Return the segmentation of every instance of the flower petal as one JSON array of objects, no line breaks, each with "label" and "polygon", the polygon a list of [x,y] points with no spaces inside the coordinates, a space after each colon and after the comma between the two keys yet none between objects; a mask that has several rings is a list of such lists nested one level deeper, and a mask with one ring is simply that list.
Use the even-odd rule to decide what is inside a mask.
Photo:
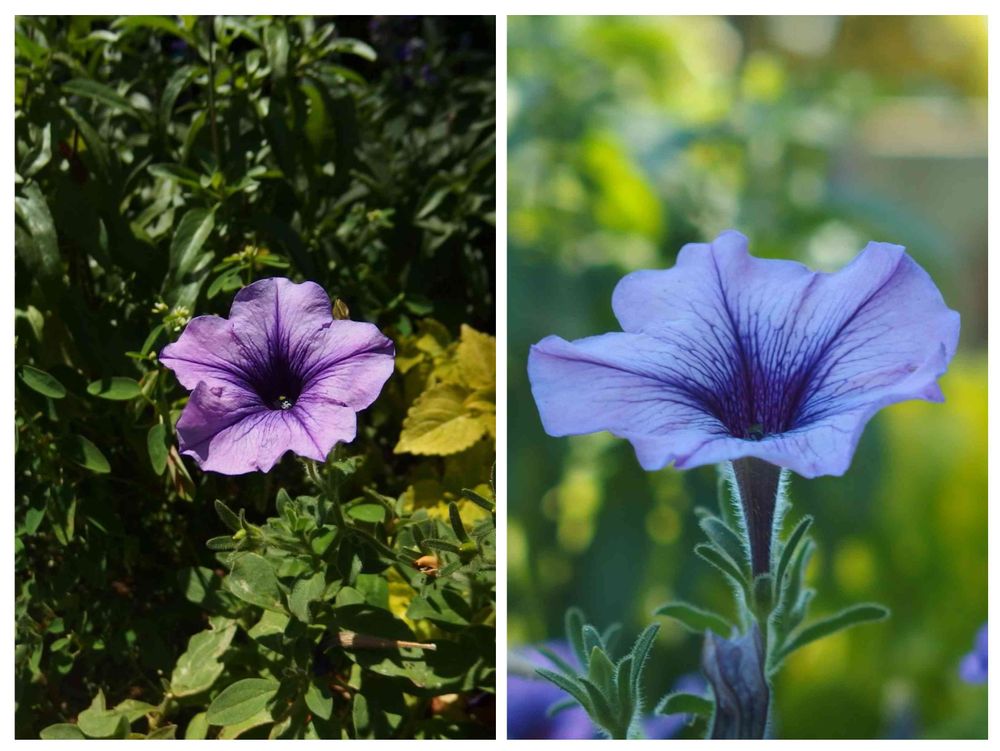
[{"label": "flower petal", "polygon": [[252,392],[232,386],[217,385],[201,382],[194,390],[176,426],[182,453],[195,459],[203,470],[233,475],[256,471],[268,472],[290,447],[291,435],[283,417],[284,411],[267,409]]},{"label": "flower petal", "polygon": [[655,338],[664,345],[659,377],[692,405],[719,419],[729,436],[706,430],[697,448],[689,432],[653,431],[637,424],[630,437],[647,469],[674,459],[679,468],[754,455],[809,476],[846,472],[865,423],[885,405],[914,398],[940,401],[942,397],[936,382],[956,350],[959,328],[958,314],[948,309],[932,280],[899,246],[872,242],[849,266],[835,274],[816,273],[795,262],[752,258],[743,235],[726,231],[710,245],[684,246],[674,268],[664,271],[638,271],[623,278],[612,298],[615,312],[625,331]]},{"label": "flower petal", "polygon": [[322,342],[321,334],[333,321],[329,296],[318,284],[309,281],[298,284],[284,278],[269,278],[252,283],[238,292],[231,307],[229,321],[246,357],[264,370],[276,359],[280,359],[296,370]]},{"label": "flower petal", "polygon": [[344,320],[336,320],[323,332],[321,340],[309,354],[304,364],[303,379],[304,383],[303,394],[309,394],[359,410],[367,408],[375,399],[394,370],[394,343],[382,334],[374,324]]},{"label": "flower petal", "polygon": [[161,363],[174,371],[180,383],[187,389],[193,389],[202,381],[217,385],[224,384],[239,386],[246,386],[245,357],[242,348],[234,335],[229,321],[216,316],[199,316],[190,321],[177,341],[165,346],[159,357]]},{"label": "flower petal", "polygon": [[335,444],[352,442],[356,435],[356,413],[350,408],[314,395],[305,395],[292,409],[280,412],[288,431],[288,449],[299,455],[319,461],[324,461]]},{"label": "flower petal", "polygon": [[672,377],[671,364],[677,355],[670,344],[642,334],[613,333],[570,342],[551,335],[532,347],[529,355],[528,370],[532,390],[546,433],[558,436],[607,430],[631,441],[644,468],[657,469],[676,459],[685,457],[714,437],[725,437],[725,429],[719,421],[699,407]]}]

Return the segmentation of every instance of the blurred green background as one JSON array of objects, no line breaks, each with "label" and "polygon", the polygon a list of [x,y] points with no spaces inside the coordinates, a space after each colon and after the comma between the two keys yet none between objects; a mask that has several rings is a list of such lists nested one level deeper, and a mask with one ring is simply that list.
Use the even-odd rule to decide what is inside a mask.
[{"label": "blurred green background", "polygon": [[[869,424],[849,472],[843,478],[792,479],[790,522],[813,513],[819,551],[811,567],[815,617],[860,600],[882,601],[894,610],[890,621],[845,632],[804,649],[791,658],[776,684],[777,737],[986,737],[986,688],[960,683],[956,666],[987,614],[986,306],[987,192],[987,24],[983,17],[510,18],[508,31],[509,360],[509,646],[558,637],[565,607],[577,603],[600,625],[622,620],[627,641],[649,620],[654,607],[676,596],[728,612],[731,597],[723,582],[690,551],[700,536],[693,507],[715,504],[715,468],[643,473],[629,445],[606,434],[558,440],[543,434],[525,373],[528,346],[551,333],[570,339],[619,329],[609,306],[614,285],[628,270],[670,267],[683,243],[709,240],[726,227],[748,234],[755,255],[795,258],[815,268],[834,271],[872,240],[900,243],[932,274],[949,304],[963,315],[960,350],[942,383],[946,404],[906,403],[885,409]],[[650,670],[649,697],[660,697],[680,674],[696,669],[700,641],[665,619]]]}]

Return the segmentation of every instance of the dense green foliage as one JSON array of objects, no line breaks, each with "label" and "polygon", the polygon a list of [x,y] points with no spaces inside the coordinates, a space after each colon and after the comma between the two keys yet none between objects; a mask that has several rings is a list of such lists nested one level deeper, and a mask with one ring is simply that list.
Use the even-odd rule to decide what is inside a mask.
[{"label": "dense green foliage", "polygon": [[[16,736],[163,737],[493,737],[495,552],[491,470],[495,451],[494,232],[495,159],[494,32],[492,19],[191,17],[21,18],[16,21],[16,721]],[[396,343],[397,369],[373,407],[360,414],[358,438],[317,467],[288,456],[268,475],[212,476],[178,454],[173,426],[188,396],[155,356],[196,314],[227,314],[236,289],[268,275],[317,281],[337,302],[334,314],[376,323]],[[378,639],[434,643],[435,651],[384,644]]]},{"label": "dense green foliage", "polygon": [[[963,317],[959,352],[941,382],[946,404],[908,403],[887,408],[869,424],[846,476],[791,481],[789,531],[808,513],[817,550],[804,574],[817,593],[810,616],[820,619],[858,601],[877,601],[891,608],[891,618],[812,643],[790,655],[774,686],[777,737],[985,737],[986,690],[961,683],[956,667],[986,616],[986,129],[986,25],[982,18],[763,18],[512,18],[509,30],[509,412],[510,450],[508,541],[509,635],[512,647],[561,637],[566,608],[579,605],[599,630],[621,621],[624,634],[638,634],[661,603],[681,599],[733,619],[731,589],[691,549],[704,540],[695,508],[717,509],[715,469],[642,473],[628,444],[604,434],[556,440],[543,434],[524,369],[529,346],[550,333],[573,339],[619,329],[611,310],[611,291],[625,272],[670,267],[684,242],[706,242],[728,227],[745,233],[755,255],[796,259],[823,270],[839,269],[871,239],[904,244]],[[646,696],[662,697],[680,676],[697,670],[700,639],[673,619],[656,618],[662,628],[650,655]],[[704,725],[684,732],[702,736]]]}]

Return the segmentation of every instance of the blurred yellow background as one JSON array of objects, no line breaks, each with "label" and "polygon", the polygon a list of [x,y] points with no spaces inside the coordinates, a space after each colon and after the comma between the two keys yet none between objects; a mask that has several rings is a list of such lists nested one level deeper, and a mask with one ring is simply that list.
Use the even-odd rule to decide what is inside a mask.
[{"label": "blurred yellow background", "polygon": [[[508,31],[509,185],[509,634],[511,646],[558,637],[565,608],[576,603],[601,627],[620,619],[630,640],[658,605],[675,596],[726,611],[731,598],[723,583],[690,550],[700,536],[693,507],[715,504],[715,470],[642,472],[628,444],[603,434],[558,440],[543,434],[524,370],[529,345],[552,333],[570,339],[619,329],[609,307],[614,284],[628,270],[670,267],[683,243],[709,240],[726,227],[748,234],[755,255],[794,258],[823,271],[841,267],[871,239],[904,244],[963,317],[960,350],[942,382],[946,404],[908,403],[887,408],[869,424],[847,476],[791,482],[792,520],[813,513],[819,550],[811,569],[815,617],[860,600],[877,600],[893,608],[889,622],[856,628],[803,649],[791,659],[775,685],[777,737],[986,737],[986,688],[961,683],[956,668],[987,613],[987,489],[986,434],[987,30],[983,17],[510,18]],[[650,670],[649,697],[659,698],[678,676],[697,668],[699,640],[665,620]]]}]

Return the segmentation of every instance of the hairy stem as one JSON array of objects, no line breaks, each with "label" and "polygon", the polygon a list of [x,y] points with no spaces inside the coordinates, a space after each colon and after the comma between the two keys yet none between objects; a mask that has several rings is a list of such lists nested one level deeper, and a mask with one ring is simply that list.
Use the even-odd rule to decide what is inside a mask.
[{"label": "hairy stem", "polygon": [[771,552],[773,543],[774,523],[781,469],[776,466],[757,458],[749,457],[732,461],[735,480],[739,493],[751,555],[751,568],[754,576],[769,573],[771,562]]}]

